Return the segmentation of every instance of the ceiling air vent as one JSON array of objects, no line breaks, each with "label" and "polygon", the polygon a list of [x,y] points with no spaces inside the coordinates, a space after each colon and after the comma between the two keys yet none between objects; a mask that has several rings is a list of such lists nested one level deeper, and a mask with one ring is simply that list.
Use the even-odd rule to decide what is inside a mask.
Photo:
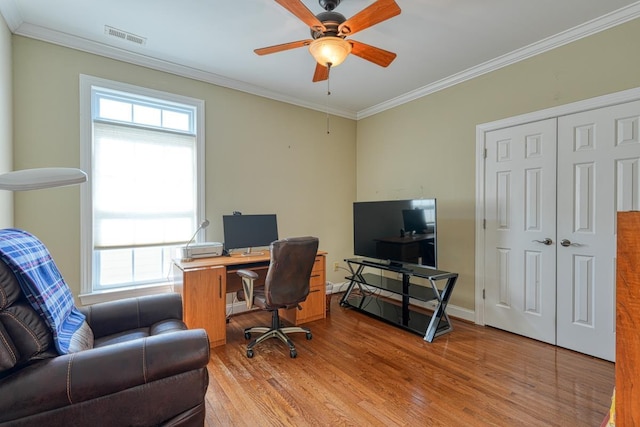
[{"label": "ceiling air vent", "polygon": [[109,36],[114,37],[134,43],[141,45],[146,45],[146,38],[121,30],[105,25],[105,33]]}]

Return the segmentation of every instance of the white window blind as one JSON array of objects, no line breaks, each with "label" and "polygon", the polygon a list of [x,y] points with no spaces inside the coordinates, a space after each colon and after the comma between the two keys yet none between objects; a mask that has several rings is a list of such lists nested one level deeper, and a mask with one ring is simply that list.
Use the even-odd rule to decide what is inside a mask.
[{"label": "white window blind", "polygon": [[195,229],[196,183],[194,179],[196,164],[196,140],[195,136],[143,128],[96,122],[94,124],[94,154],[93,187],[99,190],[94,193],[94,249],[176,245],[188,240]]}]

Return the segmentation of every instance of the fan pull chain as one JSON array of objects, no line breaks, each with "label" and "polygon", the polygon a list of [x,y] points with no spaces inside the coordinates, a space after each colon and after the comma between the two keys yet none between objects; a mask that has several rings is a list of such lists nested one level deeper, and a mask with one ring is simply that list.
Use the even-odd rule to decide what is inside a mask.
[{"label": "fan pull chain", "polygon": [[327,89],[326,110],[326,120],[327,134],[330,134],[330,125],[329,106],[329,96],[331,95],[330,86],[330,77],[331,63],[327,63]]}]

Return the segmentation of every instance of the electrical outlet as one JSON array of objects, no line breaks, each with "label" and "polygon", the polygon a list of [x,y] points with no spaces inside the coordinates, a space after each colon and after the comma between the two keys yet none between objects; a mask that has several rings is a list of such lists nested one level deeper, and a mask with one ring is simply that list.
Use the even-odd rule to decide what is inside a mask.
[{"label": "electrical outlet", "polygon": [[339,267],[339,262],[334,262],[333,271],[335,271],[333,272],[338,271]]}]

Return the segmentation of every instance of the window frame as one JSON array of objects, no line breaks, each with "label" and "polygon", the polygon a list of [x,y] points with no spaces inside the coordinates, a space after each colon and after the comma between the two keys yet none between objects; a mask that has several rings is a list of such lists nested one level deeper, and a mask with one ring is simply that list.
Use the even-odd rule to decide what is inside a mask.
[{"label": "window frame", "polygon": [[82,74],[79,79],[80,87],[80,159],[81,167],[89,177],[90,181],[87,185],[81,186],[81,225],[80,266],[81,286],[79,298],[82,304],[90,304],[129,297],[168,292],[173,290],[172,282],[169,277],[163,282],[147,285],[122,287],[114,289],[98,290],[93,288],[93,199],[91,179],[93,175],[92,166],[93,140],[92,90],[96,87],[127,93],[136,96],[155,98],[163,101],[191,106],[195,109],[196,157],[196,207],[197,223],[201,222],[205,216],[205,128],[204,124],[205,110],[204,100],[184,96]]}]

